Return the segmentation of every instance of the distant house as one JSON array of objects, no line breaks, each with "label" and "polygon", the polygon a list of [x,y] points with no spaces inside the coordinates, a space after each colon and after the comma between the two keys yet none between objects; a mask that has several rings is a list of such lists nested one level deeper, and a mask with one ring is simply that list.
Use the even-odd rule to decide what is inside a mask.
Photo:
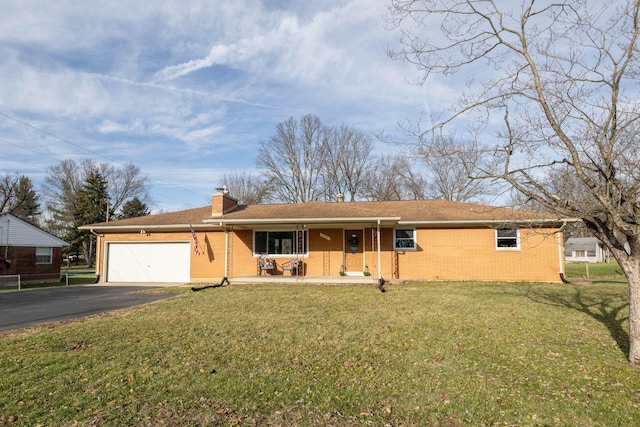
[{"label": "distant house", "polygon": [[69,246],[67,242],[9,213],[2,213],[0,217],[0,275],[21,275],[21,282],[35,282],[59,279],[62,260],[62,247]]},{"label": "distant house", "polygon": [[475,204],[437,200],[338,202],[311,202],[291,204],[243,205],[221,189],[213,196],[211,205],[193,209],[81,226],[97,235],[96,273],[102,282],[212,282],[226,277],[232,281],[249,280],[265,274],[271,276],[295,276],[297,280],[322,282],[329,278],[367,280],[495,280],[560,282],[564,267],[562,226],[565,220],[547,214]]},{"label": "distant house", "polygon": [[594,237],[589,237],[581,238],[571,237],[565,243],[565,258],[566,262],[587,262],[591,263],[606,262],[609,256],[607,247],[598,239]]}]

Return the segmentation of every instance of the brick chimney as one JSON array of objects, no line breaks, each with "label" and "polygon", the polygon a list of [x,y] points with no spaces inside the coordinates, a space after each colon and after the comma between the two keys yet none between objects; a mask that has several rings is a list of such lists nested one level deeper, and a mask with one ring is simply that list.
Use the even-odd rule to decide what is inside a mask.
[{"label": "brick chimney", "polygon": [[212,216],[217,217],[227,213],[235,209],[238,204],[238,200],[228,195],[228,191],[225,186],[225,188],[216,188],[216,193],[213,194],[212,199]]},{"label": "brick chimney", "polygon": [[341,194],[337,194],[337,202],[342,203],[344,200],[344,195],[340,193]]}]

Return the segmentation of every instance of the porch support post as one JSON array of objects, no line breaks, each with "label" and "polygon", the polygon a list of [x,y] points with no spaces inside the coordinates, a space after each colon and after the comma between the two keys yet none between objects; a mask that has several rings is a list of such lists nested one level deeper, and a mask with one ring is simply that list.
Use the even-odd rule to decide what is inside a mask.
[{"label": "porch support post", "polygon": [[381,244],[380,237],[380,220],[377,220],[377,231],[376,229],[377,236],[376,234],[377,242],[377,261],[378,269],[377,267],[378,273],[378,280],[382,279],[381,278],[381,252],[380,248]]}]

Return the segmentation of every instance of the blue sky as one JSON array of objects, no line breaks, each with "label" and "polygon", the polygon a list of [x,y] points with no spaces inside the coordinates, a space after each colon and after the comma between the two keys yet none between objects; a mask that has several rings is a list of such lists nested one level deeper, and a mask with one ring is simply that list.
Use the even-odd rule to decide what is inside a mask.
[{"label": "blue sky", "polygon": [[[87,158],[116,164],[135,163],[150,180],[155,211],[169,211],[207,205],[223,174],[255,170],[255,155],[260,143],[274,134],[276,124],[292,117],[315,114],[327,125],[347,124],[365,131],[397,133],[397,123],[417,118],[420,113],[450,100],[450,91],[440,86],[421,87],[407,83],[415,77],[415,68],[387,58],[386,48],[394,43],[397,35],[385,29],[384,17],[389,0],[323,0],[318,2],[265,0],[92,1],[0,0],[0,81],[0,173],[16,172],[29,176],[38,190],[48,168],[62,160]],[[379,152],[394,149],[381,143],[375,148]]]}]

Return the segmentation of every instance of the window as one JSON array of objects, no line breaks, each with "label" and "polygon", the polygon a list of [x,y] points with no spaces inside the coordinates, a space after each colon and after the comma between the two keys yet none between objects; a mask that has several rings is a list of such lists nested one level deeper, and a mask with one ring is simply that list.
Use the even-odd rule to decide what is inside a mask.
[{"label": "window", "polygon": [[307,231],[256,231],[254,234],[254,255],[282,255],[307,254]]},{"label": "window", "polygon": [[394,250],[416,250],[416,245],[415,236],[416,234],[415,229],[394,229]]},{"label": "window", "polygon": [[36,251],[35,262],[37,264],[51,264],[52,262],[52,257],[53,251],[51,247],[36,247]]},{"label": "window", "polygon": [[579,250],[575,251],[575,257],[582,258],[583,258],[587,256],[587,252],[583,250]]},{"label": "window", "polygon": [[519,228],[500,228],[496,230],[496,249],[519,249],[520,245],[519,232]]}]

